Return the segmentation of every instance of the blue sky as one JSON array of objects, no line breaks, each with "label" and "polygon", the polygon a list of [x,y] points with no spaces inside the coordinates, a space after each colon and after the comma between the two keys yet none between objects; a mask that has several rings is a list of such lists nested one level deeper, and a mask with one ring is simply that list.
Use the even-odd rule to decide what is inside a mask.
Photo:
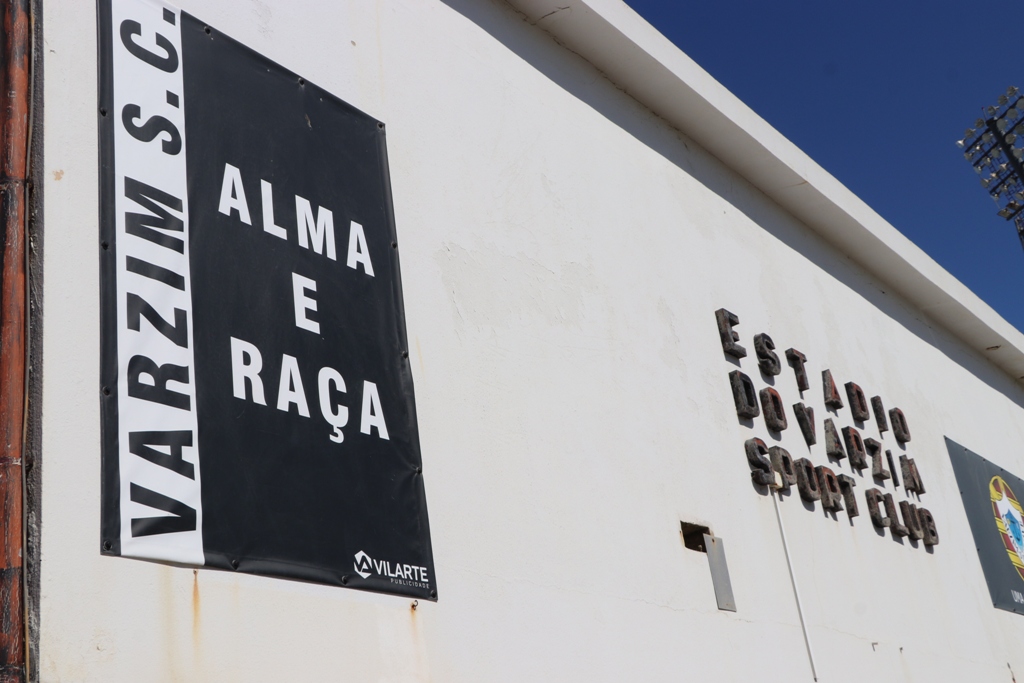
[{"label": "blue sky", "polygon": [[853,3],[799,2],[669,2],[665,0],[626,0],[628,4],[750,107],[825,168],[1016,327],[1024,331],[1024,252],[1012,223],[1004,221],[955,142],[1010,84],[1024,88],[1024,65],[1018,47],[1004,47],[1019,16],[1006,16],[1007,30],[984,19],[978,3],[955,2],[909,3],[862,0]]}]

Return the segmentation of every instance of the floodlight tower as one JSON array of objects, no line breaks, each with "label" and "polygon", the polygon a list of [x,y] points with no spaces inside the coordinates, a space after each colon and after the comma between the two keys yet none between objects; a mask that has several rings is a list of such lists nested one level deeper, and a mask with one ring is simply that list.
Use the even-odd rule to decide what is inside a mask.
[{"label": "floodlight tower", "polygon": [[1005,94],[998,96],[997,105],[985,108],[985,118],[978,118],[973,128],[967,128],[963,138],[956,143],[965,150],[964,155],[981,177],[981,183],[988,191],[999,207],[998,215],[1014,222],[1021,242],[1024,247],[1024,166],[1021,161],[1024,156],[1024,98],[1016,87],[1010,87]]}]

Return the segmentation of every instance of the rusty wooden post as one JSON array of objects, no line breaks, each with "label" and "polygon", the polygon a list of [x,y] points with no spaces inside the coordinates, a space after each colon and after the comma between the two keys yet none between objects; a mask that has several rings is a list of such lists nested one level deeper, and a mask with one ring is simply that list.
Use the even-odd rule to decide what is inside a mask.
[{"label": "rusty wooden post", "polygon": [[28,0],[0,0],[3,24],[0,39],[0,214],[0,237],[2,241],[0,279],[0,505],[2,540],[0,551],[0,683],[25,680],[25,622],[23,572],[23,478],[22,461],[24,437],[26,384],[26,210],[30,92],[31,34]]}]

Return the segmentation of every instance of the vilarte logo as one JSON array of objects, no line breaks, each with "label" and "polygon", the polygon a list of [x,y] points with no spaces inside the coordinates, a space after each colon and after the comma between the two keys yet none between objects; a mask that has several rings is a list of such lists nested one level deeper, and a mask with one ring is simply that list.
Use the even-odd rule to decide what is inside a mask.
[{"label": "vilarte logo", "polygon": [[355,558],[354,569],[357,574],[364,579],[368,578],[373,571],[372,562],[371,558],[363,551],[356,552]]},{"label": "vilarte logo", "polygon": [[355,554],[354,570],[362,579],[367,579],[374,574],[388,578],[393,583],[427,588],[429,583],[427,567],[396,563],[380,560],[374,560],[362,550]]}]

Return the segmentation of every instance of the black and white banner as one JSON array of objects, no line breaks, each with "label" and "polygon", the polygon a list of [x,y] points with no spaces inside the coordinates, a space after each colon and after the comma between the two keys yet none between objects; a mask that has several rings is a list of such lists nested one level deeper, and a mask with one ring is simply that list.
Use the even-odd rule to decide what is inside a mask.
[{"label": "black and white banner", "polygon": [[383,124],[174,7],[152,0],[100,0],[100,67],[103,471],[102,553],[292,578],[432,599],[436,597]]},{"label": "black and white banner", "polygon": [[1024,613],[1024,508],[1020,501],[1024,499],[1024,481],[993,463],[946,437],[946,443],[966,514],[974,539],[978,555],[994,607],[1013,612]]}]

